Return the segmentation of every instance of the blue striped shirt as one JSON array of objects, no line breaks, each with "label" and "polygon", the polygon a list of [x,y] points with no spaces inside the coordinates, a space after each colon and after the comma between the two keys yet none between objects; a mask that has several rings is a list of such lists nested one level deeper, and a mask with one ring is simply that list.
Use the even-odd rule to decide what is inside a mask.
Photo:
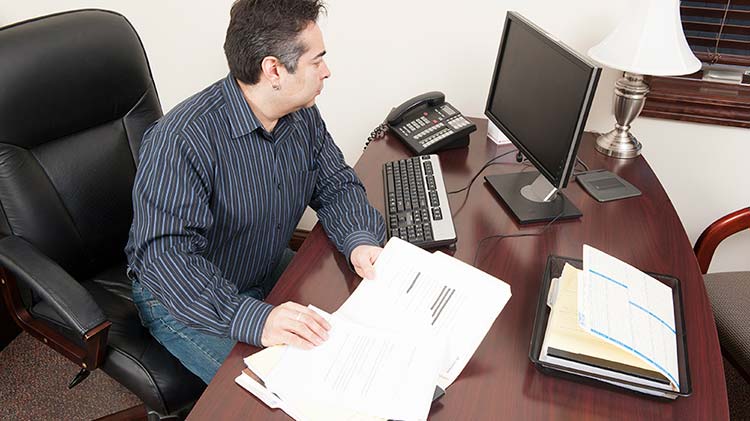
[{"label": "blue striped shirt", "polygon": [[311,205],[334,245],[348,258],[355,246],[381,244],[385,236],[383,218],[367,201],[364,187],[333,141],[316,107],[297,111],[281,118],[272,132],[268,133],[253,114],[234,78],[230,75],[178,105],[147,130],[142,143],[133,191],[134,217],[126,250],[130,269],[141,283],[162,303],[177,320],[191,328],[260,346],[262,329],[273,306],[253,298],[241,298],[239,294],[257,285],[276,265],[306,207]]}]

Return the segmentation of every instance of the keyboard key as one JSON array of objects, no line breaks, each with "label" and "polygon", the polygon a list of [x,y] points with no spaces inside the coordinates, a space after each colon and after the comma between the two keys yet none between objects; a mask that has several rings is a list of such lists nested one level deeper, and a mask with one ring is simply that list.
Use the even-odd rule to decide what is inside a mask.
[{"label": "keyboard key", "polygon": [[432,211],[433,220],[441,220],[443,217],[441,211],[442,210],[438,207],[439,208],[433,208]]},{"label": "keyboard key", "polygon": [[430,200],[430,204],[432,207],[436,207],[440,205],[437,192],[430,192],[429,195]]}]

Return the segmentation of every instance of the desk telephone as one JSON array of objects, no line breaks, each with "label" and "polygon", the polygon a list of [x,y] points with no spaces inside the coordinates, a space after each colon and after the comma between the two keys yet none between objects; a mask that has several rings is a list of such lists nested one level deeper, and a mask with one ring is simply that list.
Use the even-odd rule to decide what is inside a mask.
[{"label": "desk telephone", "polygon": [[445,102],[445,95],[437,90],[419,95],[403,103],[391,111],[383,124],[375,132],[388,128],[408,147],[417,155],[429,154],[443,149],[456,148],[468,146],[469,134],[476,130],[476,125],[467,119],[451,105]]}]

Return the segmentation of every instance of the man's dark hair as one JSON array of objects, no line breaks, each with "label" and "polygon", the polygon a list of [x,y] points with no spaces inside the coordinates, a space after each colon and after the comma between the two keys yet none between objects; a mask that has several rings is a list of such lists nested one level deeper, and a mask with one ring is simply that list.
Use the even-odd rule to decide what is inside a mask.
[{"label": "man's dark hair", "polygon": [[260,79],[262,60],[268,56],[276,57],[290,73],[295,73],[299,57],[306,52],[308,48],[298,38],[299,33],[312,23],[316,22],[320,11],[325,11],[325,7],[320,0],[238,0],[232,5],[224,48],[230,71],[234,77],[247,84],[256,84]]}]

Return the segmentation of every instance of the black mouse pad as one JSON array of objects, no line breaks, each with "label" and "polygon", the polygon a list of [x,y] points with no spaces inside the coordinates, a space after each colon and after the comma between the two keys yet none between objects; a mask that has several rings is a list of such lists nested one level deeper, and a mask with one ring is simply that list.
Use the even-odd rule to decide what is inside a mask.
[{"label": "black mouse pad", "polygon": [[616,175],[608,171],[599,171],[579,175],[576,177],[579,184],[592,196],[599,202],[605,202],[637,196],[641,195],[641,191],[628,182]]}]

